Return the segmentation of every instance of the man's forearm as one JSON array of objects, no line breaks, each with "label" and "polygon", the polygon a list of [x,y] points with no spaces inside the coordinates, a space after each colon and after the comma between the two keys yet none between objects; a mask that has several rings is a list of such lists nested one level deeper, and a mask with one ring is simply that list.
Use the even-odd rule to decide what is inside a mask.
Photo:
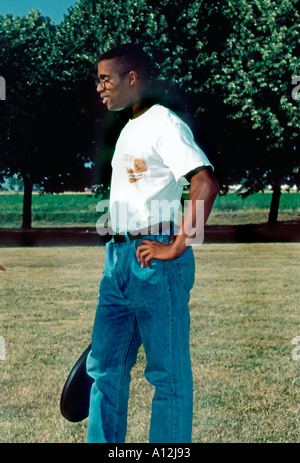
[{"label": "man's forearm", "polygon": [[180,255],[184,252],[192,241],[197,242],[197,237],[199,238],[203,234],[204,226],[207,221],[213,206],[216,197],[219,192],[219,186],[216,178],[213,173],[207,170],[200,172],[192,177],[191,181],[189,197],[182,224],[174,242],[173,243],[173,247],[177,254]]},{"label": "man's forearm", "polygon": [[[219,191],[218,183],[214,175],[208,170],[203,170],[192,177],[188,205],[179,233],[171,239],[170,243],[163,243],[152,240],[144,239],[138,247],[136,255],[138,262],[140,262],[142,267],[151,267],[150,261],[153,259],[168,260],[174,260],[184,253],[190,245],[193,238],[196,238],[197,233],[201,233],[211,211],[215,198]],[[199,205],[199,201],[204,201],[204,211]]]}]

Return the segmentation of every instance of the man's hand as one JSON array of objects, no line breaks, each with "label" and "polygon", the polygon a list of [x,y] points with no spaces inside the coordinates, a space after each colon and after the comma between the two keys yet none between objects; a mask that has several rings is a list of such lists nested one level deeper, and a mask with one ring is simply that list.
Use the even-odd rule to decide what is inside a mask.
[{"label": "man's hand", "polygon": [[[169,243],[165,243],[144,239],[137,249],[136,257],[142,268],[146,266],[151,268],[150,263],[151,259],[169,260],[173,260],[177,258],[185,252],[189,246],[188,240],[195,237],[188,234],[188,230],[195,230],[195,234],[202,230],[209,216],[215,199],[219,191],[219,186],[216,178],[210,170],[206,169],[200,171],[191,177],[190,185],[189,202],[181,227],[176,237],[173,235]],[[204,217],[197,217],[197,200],[204,200]]]},{"label": "man's hand", "polygon": [[146,266],[151,268],[150,262],[152,259],[167,260],[167,261],[176,259],[179,255],[177,250],[173,244],[175,239],[175,238],[171,237],[170,243],[153,241],[154,240],[148,240],[146,239],[142,241],[138,247],[136,255],[138,262],[141,262],[141,267],[143,268]]}]

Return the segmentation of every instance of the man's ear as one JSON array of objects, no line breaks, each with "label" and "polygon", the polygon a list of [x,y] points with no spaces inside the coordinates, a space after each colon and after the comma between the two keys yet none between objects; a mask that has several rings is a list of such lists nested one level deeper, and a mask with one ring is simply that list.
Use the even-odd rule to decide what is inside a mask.
[{"label": "man's ear", "polygon": [[129,81],[130,85],[134,85],[139,78],[139,77],[136,71],[133,70],[128,73],[129,79]]}]

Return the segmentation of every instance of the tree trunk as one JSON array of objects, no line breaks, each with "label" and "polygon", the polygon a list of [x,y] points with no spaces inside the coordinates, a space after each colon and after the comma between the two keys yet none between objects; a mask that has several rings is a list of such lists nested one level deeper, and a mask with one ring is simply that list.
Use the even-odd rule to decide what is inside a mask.
[{"label": "tree trunk", "polygon": [[279,206],[280,201],[281,191],[280,184],[278,183],[273,185],[273,190],[272,197],[269,215],[268,224],[272,225],[277,223]]},{"label": "tree trunk", "polygon": [[23,177],[24,183],[24,187],[23,208],[23,212],[22,229],[31,229],[32,215],[32,199],[33,183],[30,177],[31,176],[26,175]]}]

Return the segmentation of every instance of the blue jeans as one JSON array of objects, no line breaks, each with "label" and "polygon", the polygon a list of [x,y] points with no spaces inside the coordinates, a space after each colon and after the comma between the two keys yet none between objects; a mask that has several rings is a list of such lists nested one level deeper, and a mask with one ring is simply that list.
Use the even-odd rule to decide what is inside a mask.
[{"label": "blue jeans", "polygon": [[98,307],[96,313],[92,337],[92,348],[87,360],[87,372],[95,380],[91,388],[87,443],[125,443],[129,389],[131,377],[130,372],[136,361],[139,347],[143,344],[146,357],[145,378],[156,388],[153,399],[149,443],[191,443],[193,404],[193,387],[189,343],[190,318],[188,304],[190,291],[194,281],[195,266],[193,252],[190,247],[182,256],[173,261],[151,260],[152,268],[142,268],[136,257],[137,248],[143,239],[151,239],[159,241],[169,241],[169,236],[157,235],[120,243],[114,243],[113,239],[107,244],[104,270],[100,286]]}]

